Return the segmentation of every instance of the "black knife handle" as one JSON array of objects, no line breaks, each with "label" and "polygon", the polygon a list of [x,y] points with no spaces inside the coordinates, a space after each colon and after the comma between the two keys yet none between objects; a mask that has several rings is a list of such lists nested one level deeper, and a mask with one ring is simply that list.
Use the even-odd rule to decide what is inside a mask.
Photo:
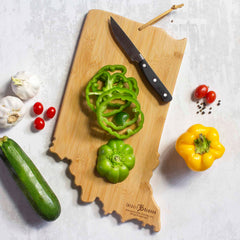
[{"label": "black knife handle", "polygon": [[140,68],[144,74],[146,78],[151,85],[160,96],[162,101],[165,102],[169,102],[172,100],[172,96],[171,95],[167,89],[155,73],[145,59],[142,60],[142,61],[138,63]]}]

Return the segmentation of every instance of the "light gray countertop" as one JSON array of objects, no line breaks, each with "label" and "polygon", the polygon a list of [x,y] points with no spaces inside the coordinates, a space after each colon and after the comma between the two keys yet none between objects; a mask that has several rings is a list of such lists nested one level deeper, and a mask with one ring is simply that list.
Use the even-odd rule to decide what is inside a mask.
[{"label": "light gray countertop", "polygon": [[[113,239],[216,240],[240,240],[240,173],[240,146],[240,113],[239,109],[240,89],[239,69],[240,59],[240,1],[216,0],[209,1],[195,0],[172,1],[144,0],[124,0],[120,1],[108,0],[67,0],[38,1],[10,0],[2,0],[0,8],[0,98],[11,93],[9,86],[10,77],[18,71],[27,70],[36,74],[42,81],[41,89],[38,95],[25,103],[29,110],[24,118],[18,125],[7,131],[0,130],[0,136],[7,135],[17,141],[28,154],[42,173],[57,195],[62,205],[62,215],[54,222],[48,223],[41,220],[29,206],[27,201],[12,179],[2,161],[0,161],[0,227],[1,239],[32,239],[50,240],[81,239]],[[187,46],[168,113],[159,147],[160,163],[153,173],[151,180],[154,198],[161,209],[161,219],[162,227],[160,232],[154,233],[132,221],[122,223],[113,215],[103,216],[100,205],[96,203],[85,204],[80,202],[79,193],[73,186],[64,162],[57,162],[47,153],[56,119],[48,120],[44,130],[36,133],[32,131],[33,118],[30,109],[35,101],[41,101],[46,107],[52,105],[59,109],[65,86],[84,17],[90,9],[100,9],[112,12],[136,21],[144,23],[176,4],[184,3],[184,7],[171,13],[154,25],[166,30],[170,35],[177,39],[187,38]],[[215,162],[209,171],[198,173],[190,171],[174,149],[174,145],[178,136],[194,123],[198,123],[218,129],[221,140],[226,149],[224,156]],[[212,114],[196,114],[197,108],[196,103],[191,100],[192,91],[202,82],[217,92],[217,98],[222,100],[221,106],[213,105]]]}]

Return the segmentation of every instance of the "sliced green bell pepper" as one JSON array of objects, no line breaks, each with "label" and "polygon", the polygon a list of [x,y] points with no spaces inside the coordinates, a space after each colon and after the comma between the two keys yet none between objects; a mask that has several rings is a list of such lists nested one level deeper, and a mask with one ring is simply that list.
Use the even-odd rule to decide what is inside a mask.
[{"label": "sliced green bell pepper", "polygon": [[116,183],[120,182],[124,180],[128,177],[129,173],[130,170],[134,167],[135,163],[135,158],[134,154],[133,149],[129,144],[125,144],[122,140],[117,139],[113,139],[108,142],[108,143],[101,146],[98,151],[97,163],[96,167],[97,171],[100,175],[100,176],[105,177],[108,181],[112,183]]},{"label": "sliced green bell pepper", "polygon": [[[96,109],[98,108],[101,103],[105,101],[109,98],[117,94],[125,95],[130,96],[133,98],[136,98],[136,94],[132,91],[128,89],[124,88],[115,87],[111,89],[107,91],[106,91],[99,96],[96,102]],[[122,111],[126,108],[132,103],[128,101],[126,101],[122,104],[123,103],[114,103],[110,102],[108,103],[109,111],[104,113],[103,114],[104,117],[107,117],[112,116]]]},{"label": "sliced green bell pepper", "polygon": [[126,71],[127,71],[125,66],[121,65],[106,65],[99,70],[88,83],[85,92],[86,97],[86,101],[91,110],[96,111],[96,102],[99,96],[105,92],[111,89],[116,87],[121,88],[125,88],[130,90],[137,96],[139,91],[136,79],[132,77],[127,78],[125,75]]},{"label": "sliced green bell pepper", "polygon": [[[133,135],[139,131],[143,127],[144,119],[144,115],[142,111],[139,103],[136,98],[134,98],[128,95],[118,94],[116,94],[108,98],[98,106],[96,114],[98,123],[103,129],[112,135],[119,139],[125,139]],[[111,118],[107,117],[105,112],[106,112],[109,107],[110,102],[116,100],[120,100],[130,102],[131,104],[129,107],[130,118],[122,125],[117,125],[113,122]]]}]

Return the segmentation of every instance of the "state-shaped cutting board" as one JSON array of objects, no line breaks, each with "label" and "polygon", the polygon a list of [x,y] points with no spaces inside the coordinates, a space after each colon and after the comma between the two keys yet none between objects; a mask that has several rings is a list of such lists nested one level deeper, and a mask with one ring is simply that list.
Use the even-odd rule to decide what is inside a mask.
[{"label": "state-shaped cutting board", "polygon": [[[129,61],[113,39],[109,26],[109,17],[113,17],[127,34],[171,93],[173,92],[186,45],[186,39],[177,40],[168,35],[164,30],[151,26],[142,31],[137,30],[141,24],[117,15],[100,10],[91,10],[87,14],[77,47],[70,73],[66,86],[56,126],[53,135],[52,145],[50,151],[57,154],[60,159],[70,159],[70,171],[74,178],[76,186],[81,186],[81,199],[85,202],[93,202],[97,197],[102,202],[104,214],[115,212],[120,215],[122,222],[133,219],[139,220],[143,226],[152,226],[154,231],[160,231],[160,210],[153,198],[152,190],[149,182],[154,170],[159,165],[159,158],[158,149],[161,135],[170,103],[162,104],[159,98],[139,73],[135,66]],[[102,66],[120,64],[127,66],[126,76],[136,78],[139,88],[139,94],[137,98],[141,105],[145,118],[143,128],[136,134],[124,141],[133,146],[136,162],[127,179],[120,183],[114,184],[107,182],[97,174],[95,168],[98,148],[110,139],[109,135],[97,130],[96,114],[89,109],[85,100],[85,88],[88,82]]]}]

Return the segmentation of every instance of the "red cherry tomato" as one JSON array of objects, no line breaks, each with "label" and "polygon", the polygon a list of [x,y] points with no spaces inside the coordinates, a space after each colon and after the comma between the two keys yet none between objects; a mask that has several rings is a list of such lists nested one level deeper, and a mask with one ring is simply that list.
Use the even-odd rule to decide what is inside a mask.
[{"label": "red cherry tomato", "polygon": [[46,116],[49,118],[53,118],[55,116],[56,110],[54,107],[49,107],[46,112]]},{"label": "red cherry tomato", "polygon": [[208,87],[205,85],[201,85],[197,87],[194,93],[195,98],[200,99],[206,96],[206,95],[208,91]]},{"label": "red cherry tomato", "polygon": [[37,117],[34,122],[34,127],[38,130],[42,130],[44,128],[45,124],[45,122],[42,118],[38,117]]},{"label": "red cherry tomato", "polygon": [[213,91],[209,91],[206,96],[206,102],[210,104],[211,103],[215,101],[216,97],[216,93]]},{"label": "red cherry tomato", "polygon": [[36,102],[33,107],[33,110],[35,114],[40,115],[43,111],[43,107],[42,103],[38,102]]}]

